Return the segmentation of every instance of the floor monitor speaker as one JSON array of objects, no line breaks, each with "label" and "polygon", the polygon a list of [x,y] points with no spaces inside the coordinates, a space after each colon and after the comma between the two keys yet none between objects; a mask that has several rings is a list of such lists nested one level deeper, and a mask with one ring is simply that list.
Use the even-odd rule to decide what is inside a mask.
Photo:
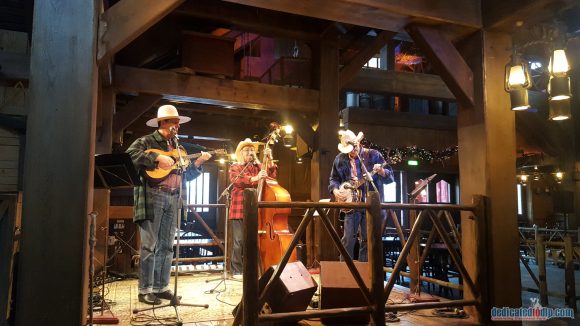
[{"label": "floor monitor speaker", "polygon": [[[354,307],[359,307],[367,305],[362,292],[358,286],[348,267],[345,262],[333,261],[322,261],[320,264],[320,283],[321,287],[320,298],[320,308],[325,309]],[[368,324],[370,320],[368,312],[362,315],[336,318],[323,318],[322,321],[326,324]],[[354,264],[366,285],[370,290],[370,285],[369,266],[367,262],[359,262],[355,261]]]},{"label": "floor monitor speaker", "polygon": [[[304,311],[308,306],[318,286],[317,284],[300,260],[296,262],[288,263],[284,269],[279,279],[275,281],[266,298],[266,301],[274,313],[285,312]],[[260,291],[264,288],[274,271],[275,266],[271,266],[262,276],[259,281]]]}]

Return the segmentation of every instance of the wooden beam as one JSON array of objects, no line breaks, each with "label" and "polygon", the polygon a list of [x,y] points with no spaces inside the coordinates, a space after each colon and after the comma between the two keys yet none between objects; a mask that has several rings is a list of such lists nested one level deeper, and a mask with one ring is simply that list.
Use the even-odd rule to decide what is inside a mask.
[{"label": "wooden beam", "polygon": [[556,14],[566,8],[578,3],[577,0],[486,0],[482,2],[482,9],[483,26],[487,29],[493,29],[502,31],[511,32],[520,26],[516,24],[523,23],[528,27],[540,22],[551,21]]},{"label": "wooden beam", "polygon": [[362,69],[357,74],[354,79],[346,84],[342,89],[345,90],[378,94],[387,94],[411,96],[421,98],[439,99],[447,101],[454,101],[455,97],[439,76],[435,75],[406,72],[400,72],[387,70],[369,69]]},{"label": "wooden beam", "polygon": [[[20,247],[15,319],[19,325],[83,325],[87,323],[87,310],[90,287],[88,283],[89,249],[89,228],[88,215],[92,208],[95,143],[95,118],[97,110],[97,68],[95,59],[99,16],[96,2],[56,0],[34,1],[34,22],[32,34],[31,70],[27,126],[27,134],[24,163],[22,225],[23,230]],[[48,293],[51,301],[59,304],[47,304]],[[36,158],[42,154],[42,165]]]},{"label": "wooden beam", "polygon": [[481,13],[478,9],[480,5],[478,1],[471,1],[467,4],[459,4],[454,0],[440,0],[435,2],[430,0],[422,0],[402,2],[394,0],[386,1],[373,1],[341,0],[279,0],[275,1],[265,0],[224,0],[230,2],[262,8],[329,20],[380,29],[400,32],[410,21],[419,21],[429,23],[436,23],[447,22],[458,26],[462,29],[476,30],[481,27]]},{"label": "wooden beam", "polygon": [[312,41],[319,40],[322,32],[330,22],[323,20],[300,16],[293,15],[276,11],[251,7],[237,4],[211,0],[198,0],[194,1],[188,1],[176,9],[174,13],[194,18],[210,20],[214,22],[219,22],[229,27],[243,31],[253,32],[264,36],[275,37],[282,37],[307,41]]},{"label": "wooden beam", "polygon": [[361,70],[362,66],[368,62],[373,56],[379,52],[381,48],[385,46],[396,34],[395,32],[387,31],[382,31],[373,39],[371,43],[367,43],[365,47],[360,49],[357,55],[347,64],[340,70],[339,79],[340,77],[339,85],[340,89],[344,87],[346,83],[353,79],[357,72]]},{"label": "wooden beam", "polygon": [[120,133],[129,126],[158,102],[162,99],[161,95],[144,94],[140,94],[132,100],[126,105],[124,106],[122,110],[114,115],[113,128],[113,134],[117,134]]},{"label": "wooden beam", "polygon": [[97,60],[100,64],[107,61],[117,52],[124,47],[150,27],[156,23],[186,0],[167,0],[163,1],[153,0],[122,0],[100,15],[99,37],[98,44]]},{"label": "wooden beam", "polygon": [[305,16],[352,24],[385,30],[396,31],[401,31],[408,22],[408,17],[404,17],[374,8],[367,7],[342,1],[330,0],[319,0],[315,1],[301,0],[279,0],[275,1],[265,0],[224,0],[228,2],[237,3],[267,9]]},{"label": "wooden beam", "polygon": [[415,19],[421,19],[466,26],[476,28],[480,28],[482,24],[481,19],[481,1],[467,1],[437,0],[439,1],[423,0],[409,1],[403,2],[399,0],[342,0],[342,1],[395,13],[411,17]]},{"label": "wooden beam", "polygon": [[426,54],[429,60],[444,81],[464,108],[469,108],[474,106],[474,94],[473,73],[461,55],[450,41],[443,36],[441,32],[431,27],[421,26],[416,24],[408,26],[407,30],[413,39]]},{"label": "wooden beam", "polygon": [[120,66],[115,66],[113,87],[119,92],[132,93],[145,93],[162,95],[167,99],[180,100],[188,102],[199,103],[255,109],[261,109],[279,111],[317,112],[319,91],[314,90],[232,80],[221,79],[163,71],[136,68]]}]

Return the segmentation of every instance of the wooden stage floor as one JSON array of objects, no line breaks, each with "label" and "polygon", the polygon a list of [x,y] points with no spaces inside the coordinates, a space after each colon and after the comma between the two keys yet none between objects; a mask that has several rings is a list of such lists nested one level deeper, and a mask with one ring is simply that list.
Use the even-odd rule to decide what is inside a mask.
[{"label": "wooden stage floor", "polygon": [[[239,302],[242,294],[242,281],[229,279],[217,285],[221,281],[205,282],[209,280],[220,279],[224,273],[208,272],[196,272],[195,274],[179,276],[178,281],[178,295],[182,296],[182,303],[199,304],[208,304],[210,308],[182,306],[178,306],[179,314],[185,326],[200,326],[231,325],[233,321],[232,311]],[[137,279],[130,279],[105,284],[105,299],[109,303],[112,314],[119,319],[118,325],[126,326],[131,325],[170,325],[175,322],[175,308],[171,306],[133,314],[133,309],[148,308],[149,306],[138,302]],[[418,311],[400,312],[397,316],[400,320],[396,322],[388,322],[387,325],[447,325],[473,325],[469,318],[465,319],[449,318],[434,316],[432,309]],[[405,298],[409,289],[396,285],[389,299],[389,304],[404,303],[410,303]],[[298,322],[298,325],[323,325],[317,320],[307,320]],[[102,312],[94,311],[94,325],[100,325],[97,320]],[[318,283],[318,275],[312,275]],[[169,303],[167,300],[163,300],[163,304]],[[173,276],[171,286],[173,290]],[[430,294],[421,294],[426,297]]]}]

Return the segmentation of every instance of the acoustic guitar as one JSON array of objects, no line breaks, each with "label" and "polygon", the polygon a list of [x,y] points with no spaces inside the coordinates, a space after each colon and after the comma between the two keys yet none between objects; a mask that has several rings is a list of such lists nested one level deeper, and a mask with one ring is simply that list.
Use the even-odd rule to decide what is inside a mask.
[{"label": "acoustic guitar", "polygon": [[[144,151],[147,153],[156,153],[172,157],[176,161],[171,167],[167,169],[163,169],[158,167],[154,169],[145,171],[148,178],[149,178],[155,181],[161,181],[167,177],[172,171],[180,168],[179,160],[180,158],[180,152],[183,166],[187,167],[191,164],[191,160],[199,157],[202,155],[201,153],[191,154],[188,155],[184,149],[180,149],[178,153],[178,148],[171,151],[166,151],[155,149],[149,149]],[[227,154],[226,149],[216,149],[218,150],[209,151],[208,153],[212,154],[223,155]]]}]

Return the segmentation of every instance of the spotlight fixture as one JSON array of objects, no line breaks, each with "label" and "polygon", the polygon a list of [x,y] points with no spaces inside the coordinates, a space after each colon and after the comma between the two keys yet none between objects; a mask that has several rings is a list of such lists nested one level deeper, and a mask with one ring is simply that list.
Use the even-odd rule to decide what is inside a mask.
[{"label": "spotlight fixture", "polygon": [[522,174],[518,177],[520,177],[520,183],[523,185],[521,186],[526,186],[528,181],[528,177],[530,177],[526,174]]},{"label": "spotlight fixture", "polygon": [[294,130],[292,125],[288,124],[284,125],[283,127],[285,134],[292,134]]},{"label": "spotlight fixture", "polygon": [[559,170],[557,170],[554,174],[554,178],[557,183],[559,184],[563,181],[564,175],[564,173]]}]

